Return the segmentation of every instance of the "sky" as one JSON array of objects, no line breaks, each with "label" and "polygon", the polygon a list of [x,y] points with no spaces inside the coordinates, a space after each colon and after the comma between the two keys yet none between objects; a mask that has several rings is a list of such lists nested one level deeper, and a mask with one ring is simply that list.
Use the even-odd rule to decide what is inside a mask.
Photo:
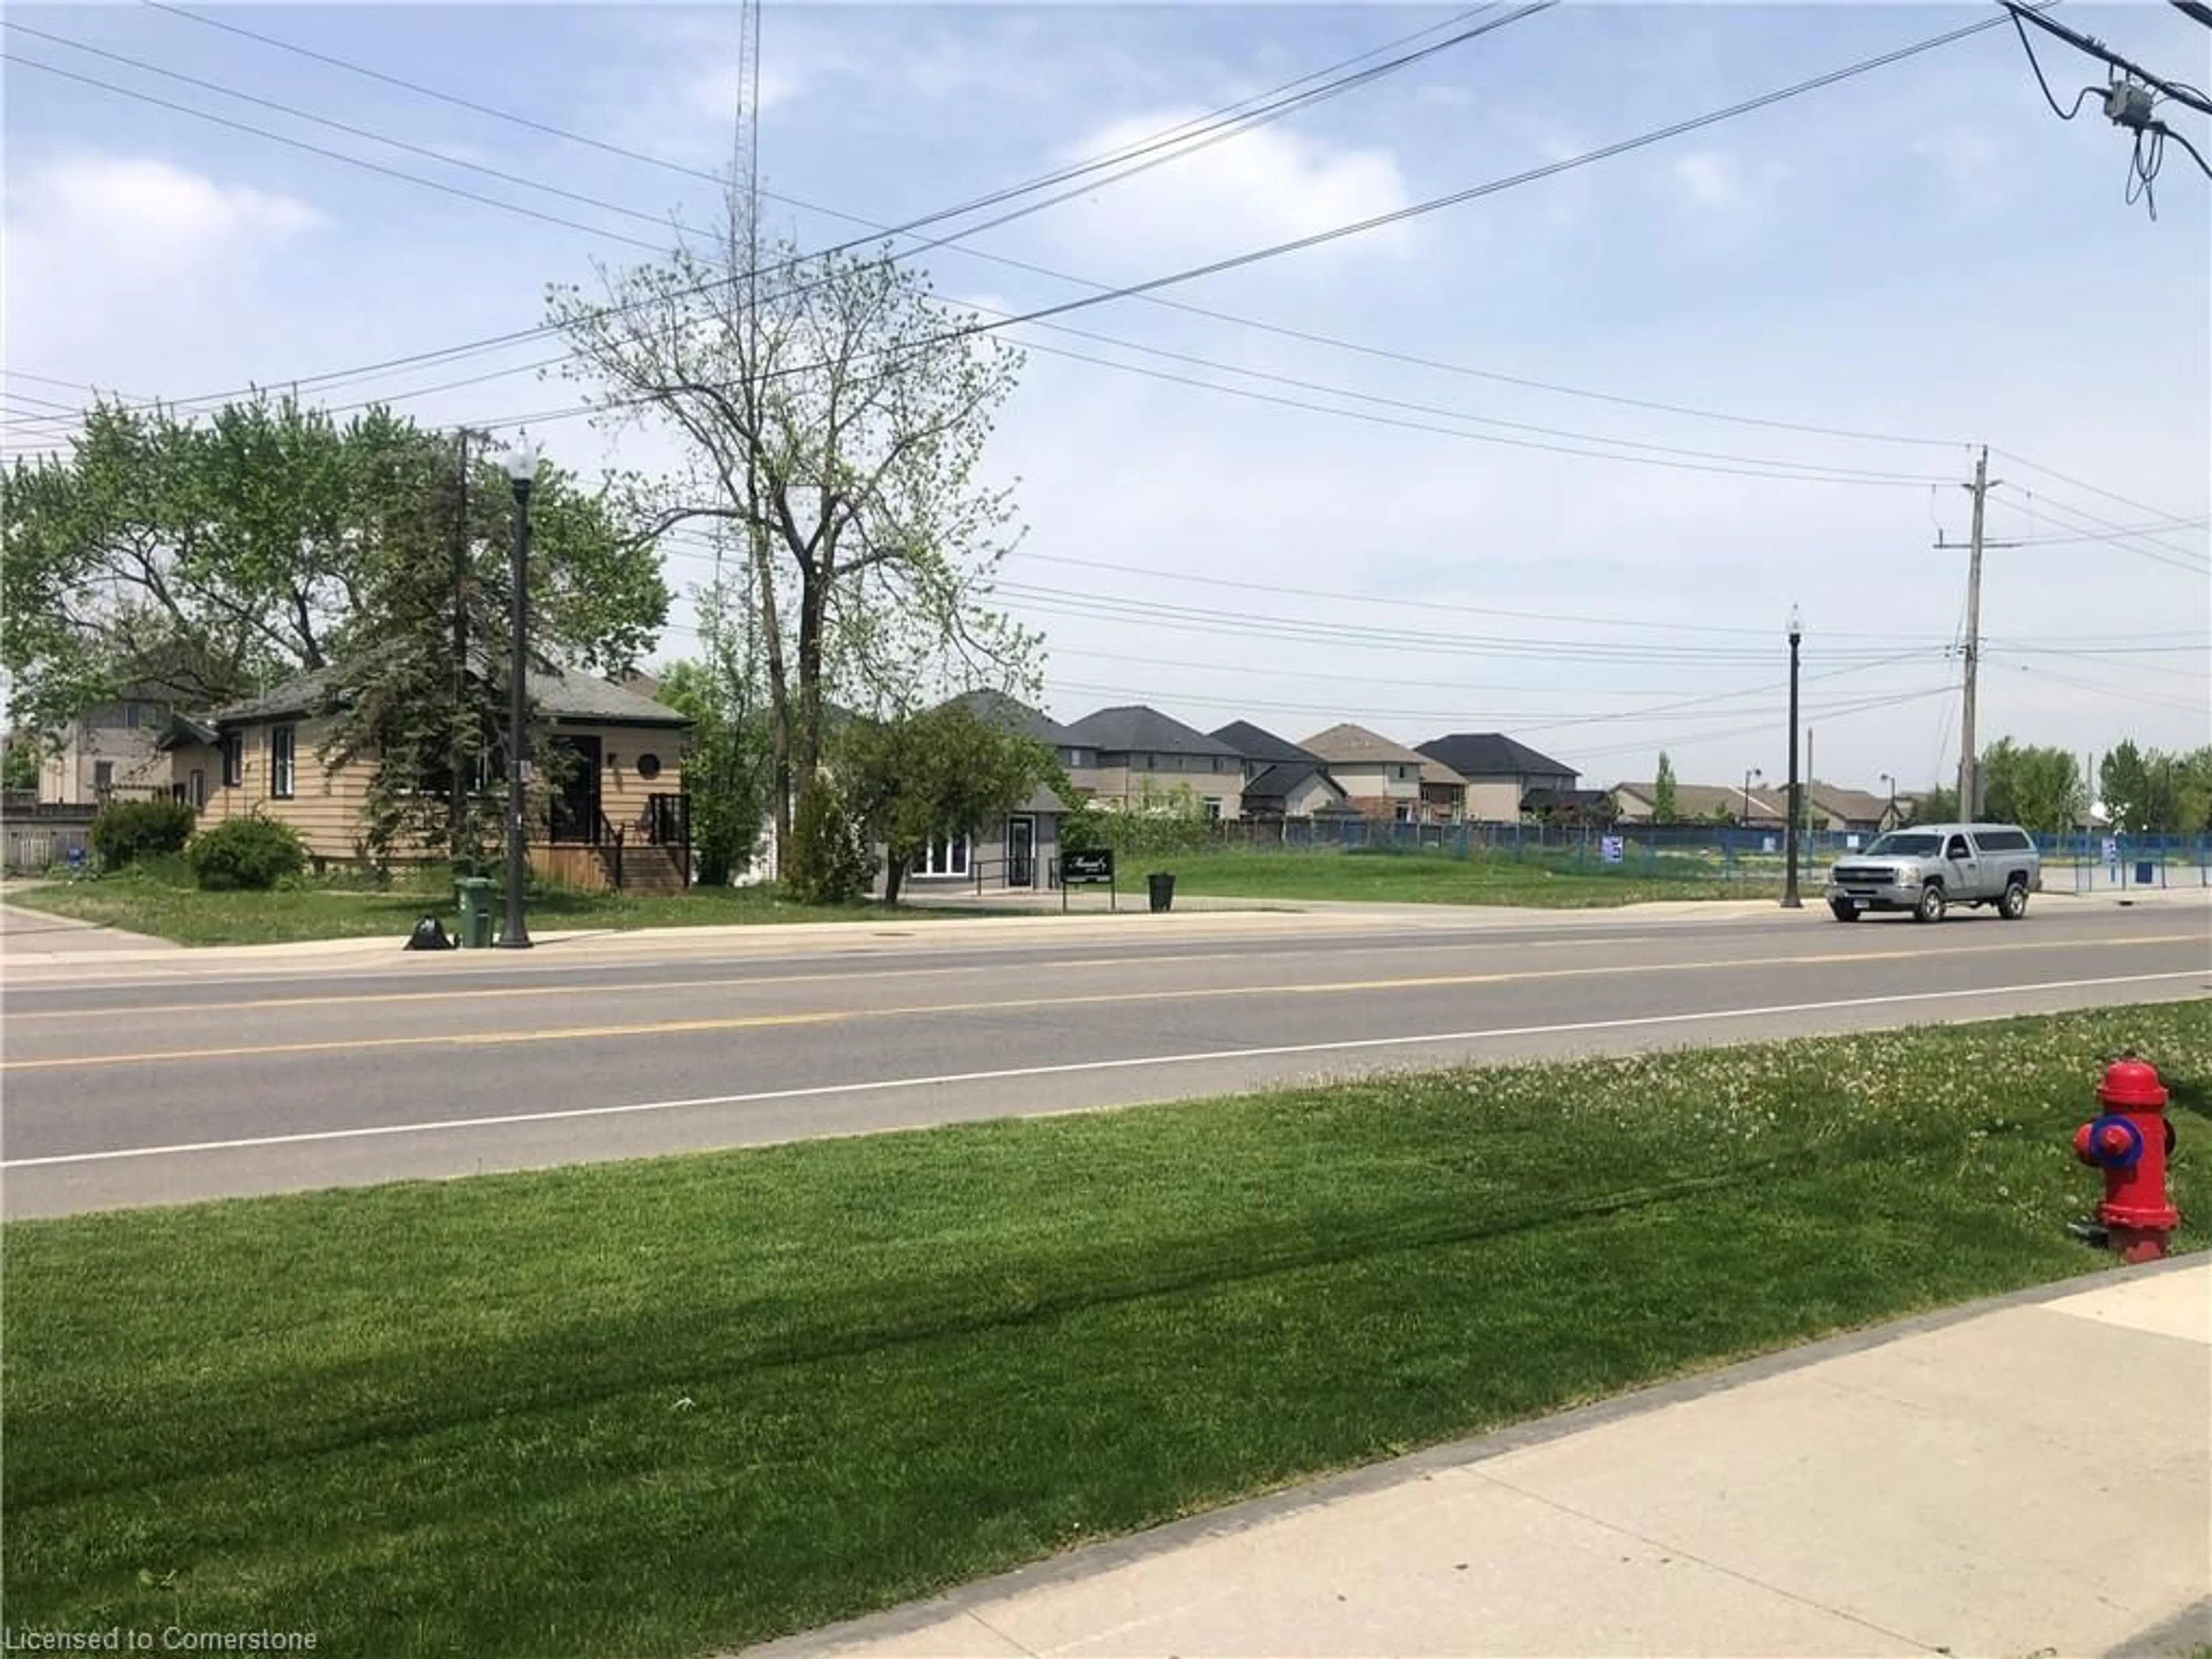
[{"label": "sky", "polygon": [[[2169,145],[2150,214],[2129,192],[2129,141],[2096,106],[2060,121],[2012,30],[2001,27],[1737,118],[1305,250],[1005,332],[1029,354],[988,453],[989,481],[1014,487],[1025,537],[1001,569],[1001,604],[1047,636],[1046,707],[1060,720],[1140,701],[1206,731],[1241,717],[1294,739],[1351,720],[1413,744],[1449,732],[1504,731],[1579,769],[1587,787],[1650,778],[1662,748],[1685,782],[1785,776],[1789,614],[1802,616],[1803,724],[1820,777],[1875,791],[1948,780],[1956,763],[1972,471],[1990,446],[1979,733],[2098,755],[2124,738],[2171,749],[2212,743],[2211,182]],[[201,13],[338,61],[304,58],[151,4],[10,5],[4,42],[6,453],[54,445],[88,391],[184,401],[301,380],[333,407],[382,398],[428,424],[522,424],[568,469],[672,469],[681,453],[663,431],[595,428],[537,339],[393,372],[364,368],[540,325],[546,287],[653,258],[678,226],[713,227],[734,134],[738,14],[728,5],[250,5]],[[915,257],[947,301],[1015,313],[1282,243],[1564,161],[1986,18],[1993,8],[1870,3],[1624,5],[1570,1],[1136,175]],[[900,222],[1119,148],[1411,35],[1431,44],[1469,9],[1358,4],[817,5],[763,8],[758,157],[770,228],[813,247]],[[2069,3],[2058,15],[2160,73],[2212,85],[2212,34],[2167,5]],[[674,543],[667,572],[681,599],[658,661],[695,652],[699,550]],[[2063,106],[2104,69],[2039,35],[2036,54]],[[341,65],[447,91],[522,121],[465,110]],[[2212,155],[2212,123],[2173,107],[2175,127]]]}]

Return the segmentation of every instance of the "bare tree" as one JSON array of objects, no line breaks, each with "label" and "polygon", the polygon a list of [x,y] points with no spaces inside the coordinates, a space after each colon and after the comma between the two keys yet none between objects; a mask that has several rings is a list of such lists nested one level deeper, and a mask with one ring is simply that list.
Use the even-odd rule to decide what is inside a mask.
[{"label": "bare tree", "polygon": [[713,259],[679,246],[666,262],[600,273],[605,295],[591,301],[573,286],[550,292],[550,315],[575,353],[570,374],[596,383],[595,403],[623,421],[665,421],[683,436],[692,465],[676,480],[641,487],[656,535],[688,520],[727,520],[744,532],[768,698],[774,811],[779,844],[787,844],[794,788],[812,776],[821,759],[827,701],[845,696],[883,712],[908,708],[933,681],[1032,687],[1039,640],[990,606],[990,574],[1018,539],[1011,490],[988,487],[980,469],[995,415],[1014,387],[1020,353],[934,301],[926,276],[889,254],[803,253],[786,244],[757,257],[743,198],[732,197],[726,242]]}]

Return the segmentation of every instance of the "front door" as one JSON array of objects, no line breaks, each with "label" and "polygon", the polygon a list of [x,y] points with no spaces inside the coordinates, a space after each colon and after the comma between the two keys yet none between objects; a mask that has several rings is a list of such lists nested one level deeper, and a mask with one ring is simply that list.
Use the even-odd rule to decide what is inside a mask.
[{"label": "front door", "polygon": [[1036,820],[1032,815],[1017,815],[1009,818],[1006,838],[1006,884],[1011,888],[1033,889],[1036,880],[1035,860]]},{"label": "front door", "polygon": [[596,844],[601,801],[601,739],[596,736],[562,734],[551,738],[548,769],[555,774],[548,780],[551,793],[550,799],[550,839],[556,843]]}]

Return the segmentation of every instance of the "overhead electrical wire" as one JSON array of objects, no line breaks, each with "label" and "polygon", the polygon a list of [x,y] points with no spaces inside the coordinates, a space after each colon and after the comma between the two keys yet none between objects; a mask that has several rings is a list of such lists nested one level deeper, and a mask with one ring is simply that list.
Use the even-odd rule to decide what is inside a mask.
[{"label": "overhead electrical wire", "polygon": [[[1305,106],[1371,82],[1455,46],[1536,15],[1558,3],[1559,0],[1532,0],[1530,3],[1504,16],[1463,30],[1443,41],[1328,83],[1291,99],[1280,100],[1256,109],[1245,109],[1243,105],[1229,106],[1229,111],[1243,111],[1231,118],[1199,118],[1197,123],[1187,122],[1151,139],[1139,141],[1103,157],[1063,168],[1027,183],[1002,189],[951,208],[942,209],[890,228],[877,228],[876,233],[729,276],[715,278],[687,289],[678,289],[660,298],[687,298],[737,285],[830,256],[854,251],[876,240],[878,235],[896,237],[1039,189],[1045,188],[1098,171],[1121,166],[1124,162],[1165,149],[1170,153],[1160,155],[1071,194],[1085,193],[1101,184],[1112,183],[1172,161],[1279,118],[1296,108]],[[362,160],[240,124],[204,111],[195,110],[126,88],[121,88],[32,60],[12,58],[10,54],[0,53],[0,58],[83,82],[124,96],[137,99],[252,133],[343,161],[433,189],[459,194],[488,205],[507,208],[514,211],[619,240],[651,247],[655,252],[665,251],[660,244],[641,244],[636,238],[550,216],[514,204],[506,204],[447,185]],[[392,360],[362,368],[285,380],[283,383],[297,387],[325,384],[357,378],[404,366],[452,360],[455,357],[555,335],[562,331],[559,325],[543,325],[453,347]],[[1070,198],[1064,196],[1033,204],[988,223],[969,226],[906,251],[897,257],[904,258],[947,245],[986,228],[1048,207]],[[184,402],[211,404],[249,393],[255,389],[250,386],[225,392],[211,394]],[[617,314],[634,308],[643,301],[599,307],[593,313],[599,316]],[[438,157],[450,165],[468,167],[474,164],[450,157]],[[218,87],[214,89],[242,98],[251,96]],[[400,143],[374,134],[367,134],[382,142]],[[419,150],[420,147],[402,143],[400,147]],[[54,40],[61,38],[49,35],[43,37]],[[308,119],[320,120],[320,117],[307,116]],[[1477,8],[1478,13],[1489,8]],[[500,174],[513,179],[514,175]]]},{"label": "overhead electrical wire", "polygon": [[[2021,501],[2005,500],[2002,503],[2008,510],[2060,529],[2079,532],[2081,520],[2112,532],[2121,529],[2094,514],[2052,498],[2005,485],[2038,505],[2031,506]],[[2162,565],[2200,575],[2212,574],[2212,566],[2203,562],[2203,556],[2193,554],[2153,537],[2112,534],[2112,544],[2116,549]],[[2052,517],[2052,514],[2066,514],[2069,517]]]},{"label": "overhead electrical wire", "polygon": [[[1110,301],[1146,295],[1164,289],[1312,248],[1534,183],[1773,106],[1999,27],[2006,21],[2001,16],[1962,27],[1808,79],[1572,156],[1383,214],[1152,278],[1036,308],[994,322],[975,324],[919,342],[916,349],[1020,323],[1040,321]],[[295,382],[298,385],[453,357],[472,350],[509,344],[561,331],[551,324]],[[714,291],[744,280],[736,274],[652,296],[653,304]],[[521,425],[549,418],[568,418],[574,411],[548,411],[471,425]],[[592,308],[596,316],[635,308],[635,301]],[[802,366],[787,373],[808,372],[812,366]]]},{"label": "overhead electrical wire", "polygon": [[[1571,398],[1589,399],[1687,417],[1864,441],[1936,447],[1959,447],[1965,441],[1871,432],[1754,416],[1593,390],[1474,368],[1276,325],[1153,295],[1147,302],[1191,314],[1334,349]],[[158,0],[143,0],[155,9],[497,120],[720,186],[728,183],[723,175],[631,149],[479,102]],[[1158,134],[1164,139],[1261,102],[1473,18],[1489,8],[1480,6],[1425,29],[1416,31]],[[861,226],[873,233],[893,235],[896,228],[802,198],[762,188],[762,198]],[[957,251],[978,258],[1082,286],[1106,287],[1053,269],[955,243]]]}]

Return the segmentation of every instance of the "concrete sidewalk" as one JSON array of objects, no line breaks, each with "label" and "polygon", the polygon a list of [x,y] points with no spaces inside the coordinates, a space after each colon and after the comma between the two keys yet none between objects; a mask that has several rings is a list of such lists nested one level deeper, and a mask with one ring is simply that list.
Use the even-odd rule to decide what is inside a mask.
[{"label": "concrete sidewalk", "polygon": [[2212,1263],[2200,1256],[2094,1277],[1815,1346],[1101,1545],[887,1614],[753,1650],[766,1656],[1470,1656],[2189,1655],[2212,1634]]}]

